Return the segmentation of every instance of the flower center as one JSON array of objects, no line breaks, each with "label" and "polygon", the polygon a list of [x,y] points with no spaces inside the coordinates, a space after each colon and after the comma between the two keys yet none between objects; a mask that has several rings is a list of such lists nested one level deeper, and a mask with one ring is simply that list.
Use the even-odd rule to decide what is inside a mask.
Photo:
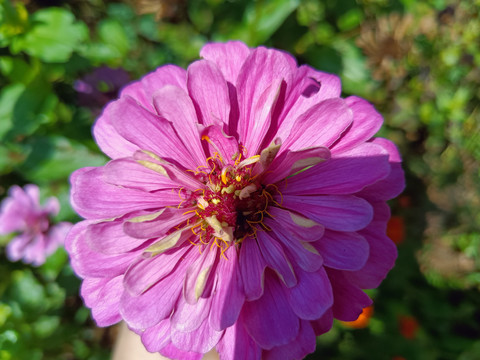
[{"label": "flower center", "polygon": [[234,165],[228,165],[224,166],[221,157],[217,154],[208,160],[210,172],[196,170],[195,176],[206,185],[206,189],[199,189],[194,193],[194,201],[197,207],[195,211],[199,221],[191,230],[199,237],[200,244],[210,244],[212,241],[224,249],[228,248],[232,242],[239,244],[248,236],[255,236],[258,229],[271,230],[263,223],[264,217],[269,216],[268,209],[270,203],[277,203],[274,199],[274,191],[279,192],[274,184],[262,185],[257,179],[257,175],[253,174],[255,164],[258,160],[258,156],[251,157],[241,162],[237,160]]}]

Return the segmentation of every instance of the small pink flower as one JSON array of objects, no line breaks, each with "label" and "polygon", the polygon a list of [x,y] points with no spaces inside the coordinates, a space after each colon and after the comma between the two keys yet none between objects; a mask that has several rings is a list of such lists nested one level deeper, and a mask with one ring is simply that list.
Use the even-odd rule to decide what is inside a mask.
[{"label": "small pink flower", "polygon": [[75,226],[68,236],[66,244],[76,273],[83,279],[81,294],[99,326],[108,326],[122,319],[140,335],[147,349],[175,359],[199,359],[214,347],[222,360],[245,359],[298,359],[315,350],[315,337],[329,330],[334,317],[343,321],[354,321],[372,301],[361,289],[377,287],[395,263],[396,246],[385,234],[390,213],[385,201],[398,195],[405,186],[400,157],[395,146],[387,139],[373,138],[383,121],[371,104],[357,97],[342,98],[339,78],[297,63],[289,53],[262,47],[251,49],[239,41],[223,44],[207,44],[201,51],[202,60],[196,61],[185,70],[172,65],[165,66],[124,88],[119,99],[108,105],[94,126],[94,135],[98,145],[112,160],[103,167],[79,169],[72,176],[71,202],[78,213],[86,219]]},{"label": "small pink flower", "polygon": [[7,245],[6,252],[9,259],[13,261],[17,261],[21,259],[26,263],[31,263],[38,266],[44,263],[47,257],[54,252],[58,247],[63,245],[66,234],[73,224],[62,222],[55,225],[51,225],[50,217],[58,214],[60,207],[58,200],[54,197],[47,199],[46,205],[42,207],[39,202],[39,189],[37,185],[29,184],[22,188],[18,186],[12,186],[9,190],[9,197],[3,199],[0,214],[0,234],[5,235],[12,233],[19,233]]}]

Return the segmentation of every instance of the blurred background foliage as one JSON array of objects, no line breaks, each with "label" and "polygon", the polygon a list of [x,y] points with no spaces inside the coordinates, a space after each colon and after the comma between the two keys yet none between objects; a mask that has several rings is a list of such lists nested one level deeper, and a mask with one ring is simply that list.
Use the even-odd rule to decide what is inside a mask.
[{"label": "blurred background foliage", "polygon": [[[308,359],[377,359],[381,360],[480,359],[480,106],[480,0],[325,0],[138,0],[112,1],[90,0],[0,0],[0,196],[4,196],[12,184],[38,183],[44,197],[54,195],[60,198],[62,209],[55,221],[79,221],[68,203],[68,175],[78,167],[103,165],[107,159],[98,150],[91,136],[91,126],[103,107],[129,79],[136,79],[163,64],[170,63],[186,66],[198,57],[198,51],[205,42],[241,39],[251,46],[265,45],[287,50],[296,56],[298,61],[340,75],[345,95],[355,94],[372,101],[385,117],[385,125],[380,134],[397,142],[403,155],[408,189],[392,204],[393,216],[387,231],[400,250],[397,265],[379,289],[369,292],[376,304],[354,324],[336,323],[332,331],[318,339],[318,351]],[[70,269],[64,249],[60,249],[39,268],[8,262],[4,254],[4,246],[11,238],[2,237],[0,243],[0,360],[47,359],[108,359],[117,328],[97,329],[78,295],[79,281]]]}]

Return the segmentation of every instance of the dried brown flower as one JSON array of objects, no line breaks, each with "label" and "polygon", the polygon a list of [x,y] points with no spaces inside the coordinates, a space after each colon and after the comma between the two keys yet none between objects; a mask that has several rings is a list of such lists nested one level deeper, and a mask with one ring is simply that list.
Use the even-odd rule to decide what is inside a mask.
[{"label": "dried brown flower", "polygon": [[410,15],[402,15],[394,13],[387,16],[381,17],[374,23],[368,23],[362,26],[360,35],[357,40],[357,44],[368,57],[368,61],[373,70],[373,77],[378,80],[388,80],[392,78],[401,78],[405,75],[406,71],[401,61],[409,52],[412,46],[413,38],[411,27],[414,18]]}]

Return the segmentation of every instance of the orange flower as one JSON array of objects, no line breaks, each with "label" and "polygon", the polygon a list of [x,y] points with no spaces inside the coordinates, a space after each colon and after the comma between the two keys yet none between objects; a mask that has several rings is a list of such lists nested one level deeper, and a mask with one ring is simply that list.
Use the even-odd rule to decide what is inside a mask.
[{"label": "orange flower", "polygon": [[402,243],[405,237],[405,225],[403,217],[399,216],[392,216],[389,221],[387,225],[387,236],[391,238],[394,243],[398,245],[398,244]]},{"label": "orange flower", "polygon": [[342,321],[341,322],[344,326],[356,329],[359,329],[367,327],[374,312],[373,305],[371,305],[365,308],[364,308],[362,312],[356,320],[350,322],[346,322]]},{"label": "orange flower", "polygon": [[415,338],[419,328],[419,324],[415,317],[408,315],[400,315],[398,319],[399,325],[399,330],[403,337],[410,340]]}]

